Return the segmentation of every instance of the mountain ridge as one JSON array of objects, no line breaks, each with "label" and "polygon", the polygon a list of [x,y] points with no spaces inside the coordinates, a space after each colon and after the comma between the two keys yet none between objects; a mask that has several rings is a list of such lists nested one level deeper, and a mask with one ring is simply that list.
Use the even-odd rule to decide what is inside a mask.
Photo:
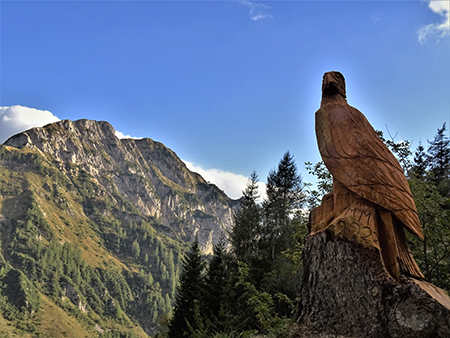
[{"label": "mountain ridge", "polygon": [[[227,201],[231,208],[236,208],[238,202],[227,197],[225,193],[216,186],[207,182],[198,174],[190,171],[174,152],[159,142],[154,141],[149,138],[137,139],[118,139],[111,124],[105,121],[96,121],[85,119],[75,121],[65,120],[49,124],[43,127],[35,127],[11,137],[3,144],[17,148],[24,147],[37,150],[46,156],[53,155],[52,160],[59,162],[59,169],[67,173],[66,164],[72,163],[80,166],[100,183],[110,188],[111,193],[116,187],[120,194],[130,200],[143,215],[162,218],[163,224],[167,226],[174,223],[177,218],[185,217],[186,213],[181,210],[173,210],[174,203],[181,202],[179,194],[173,197],[169,194],[172,188],[179,192],[187,194],[194,201],[193,195],[198,195],[203,200],[207,200],[210,195],[216,195],[222,202]],[[230,228],[232,221],[232,215],[219,205],[208,205],[203,208],[199,205],[198,210],[222,219],[221,224],[217,224],[223,231]],[[212,245],[218,241],[221,234],[208,240],[203,236],[199,236],[199,243],[203,252],[208,254],[212,252]],[[197,234],[199,228],[195,228],[187,233],[191,242]],[[130,191],[129,187],[140,186],[138,191]],[[194,220],[193,215],[189,215],[188,220]],[[168,214],[169,209],[173,211]]]},{"label": "mountain ridge", "polygon": [[[196,236],[204,253],[210,254],[214,246],[230,228],[240,201],[230,199],[217,186],[207,183],[199,174],[191,172],[172,150],[150,139],[118,139],[112,126],[107,121],[77,120],[65,120],[28,130],[10,137],[0,148],[0,313],[4,320],[0,322],[0,333],[11,336],[10,326],[25,337],[39,336],[52,337],[64,336],[62,329],[49,330],[54,320],[46,314],[58,313],[58,318],[74,317],[82,330],[72,336],[145,337],[156,333],[158,317],[171,311],[183,256]],[[10,298],[11,283],[19,286],[17,300]]]}]

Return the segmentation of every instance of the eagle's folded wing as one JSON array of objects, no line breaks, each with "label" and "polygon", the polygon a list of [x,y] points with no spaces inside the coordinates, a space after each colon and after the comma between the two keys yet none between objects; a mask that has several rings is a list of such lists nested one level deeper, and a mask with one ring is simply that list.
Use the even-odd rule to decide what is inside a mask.
[{"label": "eagle's folded wing", "polygon": [[320,152],[325,164],[334,178],[355,194],[391,212],[413,233],[423,239],[423,234],[414,201],[407,181],[400,165],[394,156],[380,139],[375,131],[361,112],[346,104],[336,104],[323,106],[316,113],[316,133]]}]

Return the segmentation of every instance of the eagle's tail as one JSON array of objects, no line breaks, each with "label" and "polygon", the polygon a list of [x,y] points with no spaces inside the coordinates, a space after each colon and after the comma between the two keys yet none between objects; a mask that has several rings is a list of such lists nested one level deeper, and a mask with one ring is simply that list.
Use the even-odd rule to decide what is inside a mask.
[{"label": "eagle's tail", "polygon": [[379,210],[379,215],[382,221],[378,223],[378,232],[381,251],[381,254],[385,267],[391,275],[393,277],[398,281],[400,273],[409,275],[415,278],[424,279],[424,278],[408,247],[406,238],[402,223],[392,216],[391,212],[384,210]]},{"label": "eagle's tail", "polygon": [[394,229],[395,229],[398,247],[400,268],[401,272],[409,275],[413,277],[421,279],[425,279],[425,278],[413,257],[408,247],[406,238],[405,233],[403,227],[399,226],[395,226]]}]

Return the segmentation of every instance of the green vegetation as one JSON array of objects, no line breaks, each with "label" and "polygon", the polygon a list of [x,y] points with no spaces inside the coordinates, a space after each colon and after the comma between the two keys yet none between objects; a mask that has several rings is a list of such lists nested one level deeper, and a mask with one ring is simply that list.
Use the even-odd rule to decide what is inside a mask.
[{"label": "green vegetation", "polygon": [[45,337],[72,336],[69,330],[65,334],[47,325],[47,316],[41,312],[57,306],[59,318],[64,313],[74,318],[81,325],[80,336],[125,337],[147,337],[142,328],[149,332],[154,331],[159,316],[171,312],[182,255],[186,248],[182,242],[168,238],[157,231],[158,220],[141,216],[133,205],[118,194],[117,189],[110,189],[100,184],[86,171],[74,164],[66,164],[65,174],[48,159],[26,148],[20,149],[0,145],[0,205],[2,217],[0,221],[1,256],[0,271],[0,315],[15,329],[9,330],[0,325],[0,332],[15,332]]},{"label": "green vegetation", "polygon": [[243,193],[240,210],[236,213],[234,225],[228,237],[233,249],[227,253],[224,242],[220,242],[215,246],[213,256],[207,269],[199,251],[197,241],[193,243],[191,250],[184,262],[173,315],[168,325],[168,330],[160,329],[160,335],[171,338],[182,337],[251,337],[257,334],[264,334],[275,337],[285,331],[292,323],[292,318],[296,310],[295,304],[299,293],[301,263],[297,256],[292,254],[294,250],[301,250],[297,237],[306,232],[306,220],[301,210],[305,202],[305,195],[302,182],[292,155],[288,151],[283,157],[277,168],[269,173],[267,188],[267,198],[260,206],[258,202],[257,173],[253,172]]},{"label": "green vegetation", "polygon": [[450,142],[446,134],[446,126],[444,122],[432,141],[428,141],[429,145],[426,154],[422,145],[418,146],[414,155],[413,165],[409,171],[409,181],[418,211],[425,238],[422,242],[412,236],[408,237],[413,254],[427,280],[450,292],[450,229],[448,220],[450,219]]}]

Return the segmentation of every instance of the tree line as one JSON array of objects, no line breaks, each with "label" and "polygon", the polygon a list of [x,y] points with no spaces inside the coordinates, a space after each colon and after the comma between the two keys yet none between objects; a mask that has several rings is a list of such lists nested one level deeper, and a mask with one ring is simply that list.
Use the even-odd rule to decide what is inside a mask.
[{"label": "tree line", "polygon": [[[235,214],[233,227],[227,237],[216,245],[211,259],[208,263],[203,256],[196,240],[192,245],[191,250],[184,258],[174,307],[171,317],[160,326],[158,337],[178,338],[185,337],[199,338],[214,337],[252,337],[258,334],[289,337],[289,327],[295,318],[301,282],[301,258],[304,237],[307,233],[307,211],[320,204],[321,197],[332,190],[332,177],[322,162],[315,163],[305,162],[306,168],[318,180],[313,190],[312,185],[303,183],[292,155],[288,151],[267,177],[266,198],[259,203],[258,176],[254,171],[250,176],[241,199],[241,209]],[[450,214],[450,146],[445,122],[426,148],[420,143],[413,152],[409,141],[396,142],[393,137],[386,139],[381,131],[379,136],[396,156],[403,168],[415,200],[425,237],[423,241],[408,235],[408,241],[412,252],[427,280],[450,292],[450,228],[448,222]]]}]

